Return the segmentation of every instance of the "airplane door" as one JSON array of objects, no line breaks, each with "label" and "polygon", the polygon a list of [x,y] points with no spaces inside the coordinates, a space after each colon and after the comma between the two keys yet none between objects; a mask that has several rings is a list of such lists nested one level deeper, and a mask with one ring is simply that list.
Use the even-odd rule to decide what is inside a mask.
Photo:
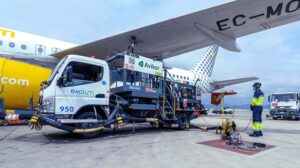
[{"label": "airplane door", "polygon": [[45,55],[46,49],[47,48],[43,45],[37,44],[35,47],[35,54],[38,55]]}]

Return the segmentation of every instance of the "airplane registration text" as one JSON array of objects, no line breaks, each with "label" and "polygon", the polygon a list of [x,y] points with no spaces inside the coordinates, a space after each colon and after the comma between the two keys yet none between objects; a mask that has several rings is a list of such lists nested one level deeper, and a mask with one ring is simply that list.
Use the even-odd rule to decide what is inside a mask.
[{"label": "airplane registration text", "polygon": [[232,18],[228,18],[217,21],[216,23],[219,30],[220,31],[222,31],[230,29],[234,26],[235,27],[237,27],[245,25],[250,20],[262,17],[266,17],[266,19],[269,19],[275,16],[279,16],[283,14],[284,12],[287,13],[292,13],[298,11],[300,8],[300,0],[290,0],[289,2],[285,4],[282,2],[278,4],[276,5],[278,6],[268,6],[266,10],[266,13],[260,13],[250,16],[248,16],[244,14],[239,14],[235,16]]}]

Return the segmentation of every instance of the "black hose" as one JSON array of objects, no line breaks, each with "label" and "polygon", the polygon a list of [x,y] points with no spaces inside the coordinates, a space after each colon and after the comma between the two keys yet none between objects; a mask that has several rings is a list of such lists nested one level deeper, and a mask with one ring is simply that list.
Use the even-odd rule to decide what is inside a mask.
[{"label": "black hose", "polygon": [[2,113],[1,111],[0,116],[0,120],[5,120],[6,114],[7,113]]},{"label": "black hose", "polygon": [[19,118],[18,116],[19,120],[30,120],[31,119],[33,115],[29,114],[19,114]]},{"label": "black hose", "polygon": [[[126,120],[131,122],[135,121],[133,122],[147,122],[147,118],[143,118],[129,117],[124,117],[121,119]],[[158,120],[158,123],[165,125],[167,127],[171,127],[171,124],[168,123],[161,120]]]},{"label": "black hose", "polygon": [[12,120],[13,119],[20,120],[30,120],[32,118],[33,114],[12,114],[0,113],[0,119],[2,120],[6,120],[6,117],[9,116],[13,116]]},{"label": "black hose", "polygon": [[[38,116],[38,119],[41,123],[50,125],[51,126],[60,129],[70,132],[81,132],[90,131],[92,130],[86,129],[76,128],[71,126],[65,125],[60,122],[50,118],[42,115],[43,116]],[[150,119],[145,118],[127,117],[123,117],[120,119],[125,120],[126,120],[130,122],[146,122]],[[29,114],[15,114],[17,118],[15,119],[24,120],[29,120],[35,115]],[[112,124],[118,121],[116,120],[118,119],[113,119],[108,121],[102,125],[99,125],[99,129],[102,127],[104,127]],[[172,127],[172,125],[168,123],[161,120],[157,120],[157,122],[166,126],[167,127]],[[0,119],[5,120],[5,119],[7,115],[6,113],[0,113]],[[96,128],[95,130],[97,130]]]},{"label": "black hose", "polygon": [[[84,133],[86,131],[84,130],[88,131],[89,129],[85,129],[77,128],[66,125],[63,124],[57,121],[50,118],[48,118],[44,116],[40,116],[39,119],[42,123],[47,124],[56,128],[64,130],[72,133],[76,133],[80,132]],[[116,122],[116,119],[109,121],[104,124],[105,125],[99,126],[99,128],[102,127],[109,125],[111,125],[111,124]],[[95,128],[90,128],[93,129]]]},{"label": "black hose", "polygon": [[61,123],[52,119],[48,118],[44,116],[40,116],[39,119],[41,122],[47,124],[56,128],[64,130],[69,132],[73,132],[75,129],[75,128],[70,126],[64,125]]}]

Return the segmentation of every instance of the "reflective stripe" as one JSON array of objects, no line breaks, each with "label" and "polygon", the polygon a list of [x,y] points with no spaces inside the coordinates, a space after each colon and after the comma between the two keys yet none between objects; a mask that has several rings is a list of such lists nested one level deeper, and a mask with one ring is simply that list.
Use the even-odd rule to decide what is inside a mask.
[{"label": "reflective stripe", "polygon": [[252,127],[254,131],[261,131],[262,129],[262,123],[253,122],[253,123]]},{"label": "reflective stripe", "polygon": [[252,100],[252,106],[262,106],[264,101],[264,96],[259,96],[259,98],[257,98],[253,97]]}]

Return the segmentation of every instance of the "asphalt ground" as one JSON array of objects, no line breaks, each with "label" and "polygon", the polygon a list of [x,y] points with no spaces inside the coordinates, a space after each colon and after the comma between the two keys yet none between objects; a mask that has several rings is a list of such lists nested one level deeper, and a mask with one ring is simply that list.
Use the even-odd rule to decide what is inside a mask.
[{"label": "asphalt ground", "polygon": [[[300,164],[300,121],[278,120],[268,120],[264,119],[264,137],[254,138],[247,136],[251,131],[251,126],[245,131],[252,113],[244,111],[242,112],[237,112],[233,118],[241,131],[242,139],[245,141],[265,143],[276,147],[273,149],[250,156],[198,144],[198,142],[219,139],[221,135],[216,135],[214,131],[205,132],[194,128],[182,131],[164,128],[160,129],[151,128],[149,124],[135,124],[135,133],[133,133],[132,124],[116,131],[106,130],[98,138],[90,139],[80,139],[70,133],[46,126],[40,131],[30,130],[26,125],[0,127],[0,168],[21,168],[62,167],[66,168],[87,167],[128,167],[132,168],[153,167],[173,167],[177,168],[188,167],[204,167],[213,168],[217,167],[240,168],[240,167],[247,168],[279,168],[283,167],[287,168],[298,168]],[[216,125],[221,123],[221,115],[210,114],[194,120],[192,124],[199,125]],[[232,117],[227,115],[228,119]]]}]

